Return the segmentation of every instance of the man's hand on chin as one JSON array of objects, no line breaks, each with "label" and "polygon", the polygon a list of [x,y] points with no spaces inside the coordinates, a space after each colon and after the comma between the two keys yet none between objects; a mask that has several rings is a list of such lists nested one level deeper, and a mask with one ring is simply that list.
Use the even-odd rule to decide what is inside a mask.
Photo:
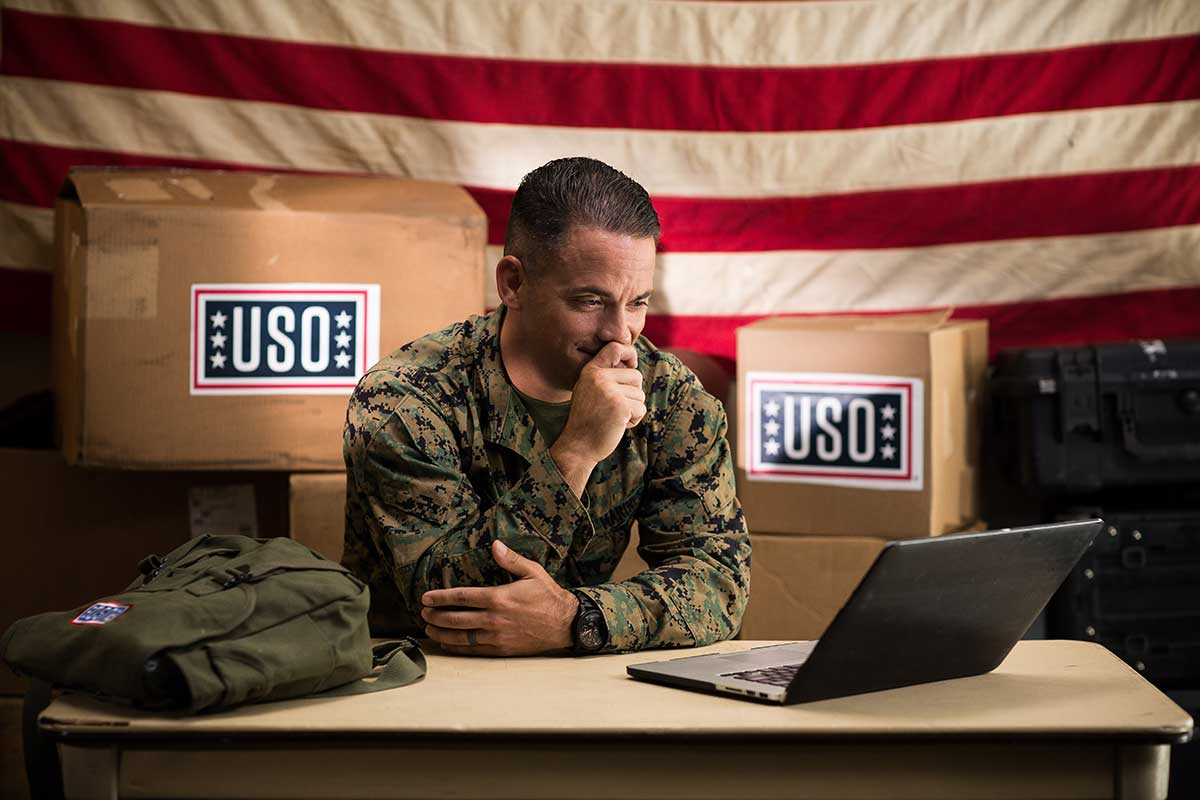
[{"label": "man's hand on chin", "polygon": [[426,623],[426,634],[448,652],[466,655],[507,656],[530,655],[569,648],[573,645],[571,628],[579,604],[575,595],[557,585],[540,564],[522,556],[497,540],[492,542],[492,555],[496,562],[519,579],[507,585],[492,587],[463,587],[428,591],[422,597],[422,616]]},{"label": "man's hand on chin", "polygon": [[631,345],[613,341],[607,344],[584,366],[572,392],[571,407],[567,423],[549,451],[564,478],[577,497],[582,498],[590,475],[597,463],[606,458],[615,450],[626,430],[637,426],[647,413],[642,374],[637,369],[637,350]]}]

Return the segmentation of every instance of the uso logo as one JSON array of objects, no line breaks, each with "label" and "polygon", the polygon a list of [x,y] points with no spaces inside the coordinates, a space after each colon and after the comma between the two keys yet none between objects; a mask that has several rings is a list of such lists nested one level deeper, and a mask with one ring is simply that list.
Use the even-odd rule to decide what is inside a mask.
[{"label": "uso logo", "polygon": [[115,619],[130,609],[132,605],[103,601],[92,604],[69,622],[74,625],[104,625]]},{"label": "uso logo", "polygon": [[746,374],[745,400],[749,411],[743,416],[749,427],[749,479],[792,481],[862,488],[917,490],[923,489],[923,381],[909,377],[824,373],[781,373],[753,372]]},{"label": "uso logo", "polygon": [[349,394],[366,369],[378,360],[379,328],[379,286],[374,284],[198,284],[191,287],[190,385],[192,394]]}]

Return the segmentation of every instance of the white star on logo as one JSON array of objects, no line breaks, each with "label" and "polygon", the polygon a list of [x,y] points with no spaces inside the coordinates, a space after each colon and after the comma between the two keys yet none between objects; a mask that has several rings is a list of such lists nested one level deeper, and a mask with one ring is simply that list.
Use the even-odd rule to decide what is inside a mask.
[{"label": "white star on logo", "polygon": [[766,435],[773,437],[779,434],[780,424],[777,422],[772,420],[765,423],[764,428]]},{"label": "white star on logo", "polygon": [[349,333],[343,332],[337,334],[335,337],[336,347],[344,349],[350,347],[351,336]]},{"label": "white star on logo", "polygon": [[227,317],[222,312],[218,311],[209,318],[214,328],[223,328]]},{"label": "white star on logo", "polygon": [[221,353],[215,353],[210,357],[212,366],[214,369],[223,368],[227,357]]},{"label": "white star on logo", "polygon": [[351,356],[343,352],[339,352],[335,357],[335,361],[337,368],[342,369],[350,367]]},{"label": "white star on logo", "polygon": [[227,337],[221,333],[217,333],[210,336],[210,340],[213,348],[223,348]]},{"label": "white star on logo", "polygon": [[896,448],[889,444],[885,444],[881,449],[883,458],[889,460],[894,459],[896,452]]},{"label": "white star on logo", "polygon": [[335,318],[337,328],[348,328],[352,320],[351,315],[344,311],[340,312]]},{"label": "white star on logo", "polygon": [[881,428],[881,432],[884,439],[893,439],[896,432],[896,429],[890,424],[886,424]]},{"label": "white star on logo", "polygon": [[769,417],[774,417],[778,415],[780,409],[780,405],[776,400],[771,400],[764,404],[764,412]]},{"label": "white star on logo", "polygon": [[780,444],[774,440],[768,440],[765,444],[765,451],[768,456],[773,456],[777,455],[780,449]]},{"label": "white star on logo", "polygon": [[885,420],[891,420],[895,417],[896,409],[890,404],[889,404],[881,409],[881,414]]}]

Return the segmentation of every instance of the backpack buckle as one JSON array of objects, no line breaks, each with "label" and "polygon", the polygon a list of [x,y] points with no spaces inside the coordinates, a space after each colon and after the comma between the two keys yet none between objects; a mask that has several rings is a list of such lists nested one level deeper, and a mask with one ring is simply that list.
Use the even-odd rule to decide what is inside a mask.
[{"label": "backpack buckle", "polygon": [[165,561],[157,555],[151,554],[142,559],[138,564],[138,569],[141,574],[153,578],[161,571]]},{"label": "backpack buckle", "polygon": [[225,589],[231,588],[253,577],[249,568],[245,565],[240,565],[233,569],[229,570],[228,576],[221,586]]}]

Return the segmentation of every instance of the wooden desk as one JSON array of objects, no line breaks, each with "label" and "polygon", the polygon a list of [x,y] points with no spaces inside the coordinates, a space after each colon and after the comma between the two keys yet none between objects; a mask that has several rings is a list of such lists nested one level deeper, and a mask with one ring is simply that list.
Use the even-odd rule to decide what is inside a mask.
[{"label": "wooden desk", "polygon": [[[626,677],[625,664],[672,655],[664,652],[582,658],[476,659],[430,654],[428,676],[421,684],[375,695],[269,704],[201,717],[180,719],[120,709],[78,696],[59,697],[41,716],[42,729],[58,737],[68,797],[366,797],[783,798],[1156,798],[1165,796],[1170,743],[1186,739],[1193,726],[1189,716],[1122,662],[1097,645],[1079,642],[1022,641],[999,669],[987,675],[791,707],[768,706],[637,682]],[[760,643],[726,642],[704,650],[735,651]]]}]

